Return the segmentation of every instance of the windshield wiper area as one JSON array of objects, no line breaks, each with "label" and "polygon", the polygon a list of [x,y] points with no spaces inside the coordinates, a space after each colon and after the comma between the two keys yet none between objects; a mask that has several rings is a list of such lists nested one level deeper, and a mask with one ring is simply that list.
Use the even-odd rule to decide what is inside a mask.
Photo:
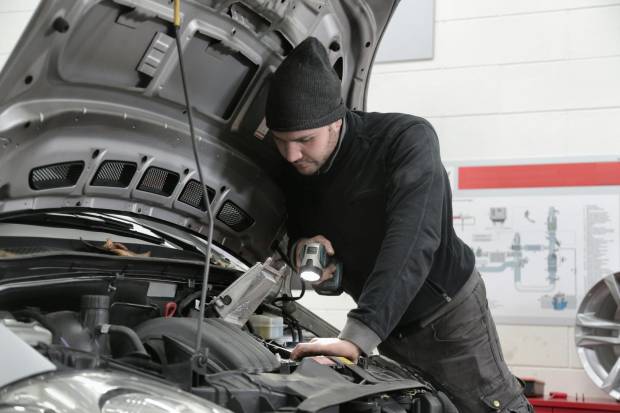
[{"label": "windshield wiper area", "polygon": [[184,251],[204,258],[204,250],[190,239],[184,238],[173,231],[169,232],[165,227],[158,225],[155,220],[151,226],[146,219],[137,220],[130,216],[120,215],[116,212],[111,214],[104,211],[65,209],[59,210],[31,211],[0,217],[0,223],[22,224],[49,227],[75,229],[96,232],[103,232],[149,242],[157,246]]},{"label": "windshield wiper area", "polygon": [[95,215],[67,212],[58,213],[54,212],[42,213],[26,214],[8,217],[1,220],[1,222],[64,228],[79,229],[94,231],[100,231],[142,240],[158,245],[164,244],[165,239],[160,236],[147,234],[143,232],[136,231],[133,224],[106,217],[99,214]]}]

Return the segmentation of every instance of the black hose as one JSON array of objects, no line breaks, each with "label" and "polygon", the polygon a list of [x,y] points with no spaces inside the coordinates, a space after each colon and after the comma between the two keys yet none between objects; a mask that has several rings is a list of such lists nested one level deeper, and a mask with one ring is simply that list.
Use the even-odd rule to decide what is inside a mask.
[{"label": "black hose", "polygon": [[300,323],[295,322],[295,326],[297,330],[298,336],[298,342],[303,342],[303,332],[302,327],[298,324]]},{"label": "black hose", "polygon": [[135,331],[130,328],[123,326],[119,325],[102,325],[97,327],[97,332],[103,334],[104,328],[107,326],[107,333],[115,333],[123,335],[129,339],[134,348],[133,355],[138,355],[150,358],[143,344]]},{"label": "black hose", "polygon": [[305,294],[306,290],[305,282],[302,279],[301,284],[301,292],[299,296],[295,297],[289,297],[288,295],[284,295],[280,297],[278,297],[272,300],[272,304],[281,301],[283,302],[296,301],[300,300]]},{"label": "black hose", "polygon": [[52,343],[57,344],[62,343],[62,341],[57,328],[49,322],[48,318],[43,314],[37,310],[31,309],[27,309],[23,310],[12,312],[13,316],[19,319],[26,319],[28,318],[37,321],[40,325],[48,330],[52,333]]},{"label": "black hose", "polygon": [[182,315],[184,315],[186,307],[201,296],[202,292],[203,291],[199,290],[188,295],[178,303],[178,313]]}]

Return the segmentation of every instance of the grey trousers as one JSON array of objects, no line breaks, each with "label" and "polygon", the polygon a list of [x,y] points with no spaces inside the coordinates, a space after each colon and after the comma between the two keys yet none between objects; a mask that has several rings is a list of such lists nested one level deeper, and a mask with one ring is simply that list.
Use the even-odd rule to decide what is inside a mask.
[{"label": "grey trousers", "polygon": [[414,328],[397,330],[379,346],[380,353],[398,362],[412,366],[430,378],[432,383],[447,394],[460,413],[503,412],[533,412],[533,409],[523,394],[522,387],[518,381],[510,372],[503,358],[495,325],[489,312],[484,283],[476,269],[469,280],[450,303],[446,304],[430,317],[422,321]]}]

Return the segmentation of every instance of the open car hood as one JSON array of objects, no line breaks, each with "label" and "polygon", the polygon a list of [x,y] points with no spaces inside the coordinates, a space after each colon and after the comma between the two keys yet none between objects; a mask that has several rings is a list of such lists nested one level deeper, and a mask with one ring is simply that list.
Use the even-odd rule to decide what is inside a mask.
[{"label": "open car hood", "polygon": [[[0,215],[24,210],[75,207],[120,211],[147,216],[205,234],[205,203],[192,153],[172,23],[172,2],[165,0],[46,0],[41,3],[0,75]],[[343,80],[342,92],[349,109],[364,109],[368,78],[376,47],[398,0],[255,0],[251,1],[183,0],[181,40],[195,118],[195,126],[208,196],[216,216],[214,240],[250,261],[264,258],[283,231],[285,209],[282,195],[273,178],[280,160],[272,145],[260,139],[266,133],[263,120],[267,90],[272,74],[289,51],[306,37],[315,36],[328,48],[331,61]]]}]

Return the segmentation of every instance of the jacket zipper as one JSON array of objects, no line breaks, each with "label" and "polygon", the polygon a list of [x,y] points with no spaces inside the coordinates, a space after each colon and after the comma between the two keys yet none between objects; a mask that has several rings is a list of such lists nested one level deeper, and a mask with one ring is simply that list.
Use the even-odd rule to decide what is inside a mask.
[{"label": "jacket zipper", "polygon": [[429,279],[426,280],[430,288],[432,289],[438,294],[447,302],[449,303],[452,299],[441,287],[434,282]]}]

